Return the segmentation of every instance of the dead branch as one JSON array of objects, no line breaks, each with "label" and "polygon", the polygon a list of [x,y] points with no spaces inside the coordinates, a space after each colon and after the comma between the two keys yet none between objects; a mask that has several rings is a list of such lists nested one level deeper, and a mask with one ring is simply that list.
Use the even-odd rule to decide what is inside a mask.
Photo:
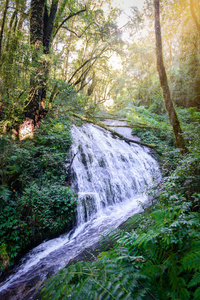
[{"label": "dead branch", "polygon": [[149,125],[142,124],[138,124],[124,125],[119,125],[111,124],[106,126],[111,127],[122,127],[135,128],[139,127],[140,128],[145,128],[158,129],[155,127],[153,127]]},{"label": "dead branch", "polygon": [[85,117],[75,113],[71,113],[73,116],[78,118],[85,122],[91,123],[100,127],[112,133],[112,135],[116,136],[128,143],[134,143],[151,148],[155,148],[159,146],[157,145],[147,144],[142,142],[136,141],[125,137],[121,134],[120,134],[107,126],[105,123],[89,119]]}]

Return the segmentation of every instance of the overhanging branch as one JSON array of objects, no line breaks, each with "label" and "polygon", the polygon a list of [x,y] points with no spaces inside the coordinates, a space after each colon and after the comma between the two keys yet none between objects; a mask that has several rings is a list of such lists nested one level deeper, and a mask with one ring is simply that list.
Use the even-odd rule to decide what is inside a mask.
[{"label": "overhanging branch", "polygon": [[84,62],[73,74],[69,80],[68,83],[72,82],[71,81],[78,72],[79,71],[88,63],[93,60],[95,60],[95,61],[99,58],[100,58],[102,53],[106,50],[107,46],[107,44],[100,52],[99,54],[94,57],[92,57]]},{"label": "overhanging branch", "polygon": [[93,60],[98,58],[100,56],[97,56],[93,57],[85,61],[73,74],[69,80],[68,83],[72,82],[71,81],[77,73],[79,71],[88,63]]},{"label": "overhanging branch", "polygon": [[79,35],[74,31],[70,29],[68,29],[70,28],[66,26],[62,26],[62,28],[67,30],[72,33],[79,38],[81,38],[83,35],[87,30],[90,26],[91,25],[90,23],[80,35]]},{"label": "overhanging branch", "polygon": [[70,13],[70,15],[64,19],[61,23],[57,28],[53,36],[53,38],[56,36],[60,28],[63,27],[63,24],[70,19],[75,16],[81,14],[81,13],[86,11],[86,5],[85,8],[75,13]]}]

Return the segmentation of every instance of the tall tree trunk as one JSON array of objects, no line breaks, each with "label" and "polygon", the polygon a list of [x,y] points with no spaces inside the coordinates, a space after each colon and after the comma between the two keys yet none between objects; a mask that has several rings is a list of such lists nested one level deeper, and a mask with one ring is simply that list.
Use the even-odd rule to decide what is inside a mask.
[{"label": "tall tree trunk", "polygon": [[1,26],[0,35],[0,66],[1,64],[1,58],[2,52],[2,48],[3,34],[5,25],[6,17],[6,16],[8,9],[9,0],[6,0],[5,7],[3,14],[2,22]]},{"label": "tall tree trunk", "polygon": [[[45,4],[44,17],[44,23],[43,42],[43,50],[44,54],[49,55],[53,37],[53,31],[58,5],[59,0],[53,0],[52,3],[50,11],[50,14],[48,14],[48,9],[46,5]],[[44,74],[42,90],[42,101],[41,103],[42,105],[43,110],[45,106],[47,89],[49,75],[50,67],[50,63],[48,59],[44,61]]]},{"label": "tall tree trunk", "polygon": [[54,24],[55,19],[59,0],[52,0],[51,8],[49,13],[45,0],[31,0],[30,19],[30,43],[33,47],[32,62],[32,72],[30,82],[30,93],[29,102],[26,108],[26,116],[34,121],[34,126],[37,126],[37,124],[41,118],[44,112],[46,97],[47,84],[48,80],[50,65],[48,59],[42,59],[42,54],[48,55],[50,52],[50,47],[51,47]]},{"label": "tall tree trunk", "polygon": [[49,54],[53,36],[53,31],[55,19],[57,11],[58,5],[59,0],[52,0],[52,4],[51,7],[49,16],[48,14],[48,10],[45,4],[45,8],[44,23],[44,33],[43,40],[44,52],[45,54]]},{"label": "tall tree trunk", "polygon": [[167,77],[163,59],[162,44],[161,32],[160,19],[160,1],[158,0],[154,0],[155,16],[155,27],[156,45],[157,67],[158,72],[161,86],[163,91],[163,95],[166,109],[168,113],[168,114],[171,126],[172,125],[176,143],[176,146],[181,149],[182,153],[184,153],[188,152],[183,137],[182,132],[178,118],[172,101]]},{"label": "tall tree trunk", "polygon": [[42,88],[44,73],[43,66],[41,66],[41,57],[43,53],[43,24],[44,4],[44,0],[31,0],[30,19],[30,43],[33,47],[32,60],[32,70],[30,80],[30,90],[29,101],[26,108],[26,116],[33,120],[35,127],[38,121],[41,103],[42,97]]}]

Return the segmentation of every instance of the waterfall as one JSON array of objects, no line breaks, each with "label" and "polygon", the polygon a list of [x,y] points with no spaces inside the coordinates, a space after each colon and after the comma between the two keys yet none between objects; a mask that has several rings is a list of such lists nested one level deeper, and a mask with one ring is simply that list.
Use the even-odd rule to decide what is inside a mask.
[{"label": "waterfall", "polygon": [[137,197],[142,195],[144,200],[146,200],[145,191],[147,187],[151,186],[154,179],[160,176],[158,166],[153,157],[149,155],[149,151],[146,147],[142,147],[136,144],[129,145],[124,141],[117,138],[112,138],[110,132],[91,124],[86,124],[81,127],[73,126],[72,130],[74,142],[72,149],[72,153],[77,153],[72,166],[73,183],[72,188],[77,192],[79,200],[78,209],[78,225],[83,224],[95,216],[102,217],[110,206],[121,205],[128,202],[133,204],[137,201]]},{"label": "waterfall", "polygon": [[98,241],[101,235],[106,233],[110,228],[117,227],[129,217],[143,209],[140,204],[148,201],[146,190],[154,183],[159,181],[161,177],[158,165],[155,159],[151,154],[149,149],[133,143],[129,144],[118,138],[113,138],[110,132],[91,124],[85,124],[80,127],[72,126],[73,143],[68,158],[69,162],[74,157],[71,167],[71,186],[78,195],[77,216],[77,227],[69,234],[65,234],[57,238],[42,243],[27,254],[6,281],[0,284],[0,299],[28,299],[26,295],[33,296],[35,287],[48,276],[55,273],[62,268],[73,258],[79,254],[86,248]]}]

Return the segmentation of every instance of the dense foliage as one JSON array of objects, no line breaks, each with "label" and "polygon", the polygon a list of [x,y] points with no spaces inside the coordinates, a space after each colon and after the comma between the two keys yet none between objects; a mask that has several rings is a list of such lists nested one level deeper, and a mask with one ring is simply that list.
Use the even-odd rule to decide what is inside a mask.
[{"label": "dense foliage", "polygon": [[0,187],[0,207],[1,211],[0,218],[0,239],[1,243],[0,250],[1,271],[14,263],[16,257],[29,247],[32,247],[48,237],[52,237],[56,234],[60,233],[71,227],[75,220],[76,204],[76,197],[72,190],[69,189],[66,182],[66,168],[64,167],[67,152],[71,144],[70,124],[66,117],[56,117],[52,115],[45,119],[37,133],[33,139],[27,139],[23,141],[13,141],[10,137],[5,135],[0,138],[0,172],[1,176]]},{"label": "dense foliage", "polygon": [[[21,0],[2,0],[0,4],[0,116],[0,134],[15,128],[17,130],[26,117],[31,117],[35,124],[55,103],[55,97],[60,91],[61,85],[70,85],[87,97],[87,110],[91,107],[94,111],[98,103],[105,101],[107,97],[108,82],[107,77],[111,77],[108,66],[108,55],[114,52],[119,52],[122,45],[119,31],[115,22],[118,10],[110,5],[106,15],[102,7],[110,4],[110,0],[98,1],[67,1],[59,0],[53,1]],[[32,114],[38,115],[37,120]]]},{"label": "dense foliage", "polygon": [[[157,149],[161,155],[167,149],[171,149],[171,150],[175,147],[175,143],[173,134],[168,118],[166,111],[162,112],[158,114],[143,106],[133,106],[129,111],[127,118],[130,125],[133,126],[132,134],[136,134],[139,137],[145,142],[151,144],[155,144],[159,146]],[[198,131],[199,125],[200,113],[194,106],[189,108],[177,108],[177,112],[184,132],[184,136],[190,148],[199,146],[198,139]]]}]

